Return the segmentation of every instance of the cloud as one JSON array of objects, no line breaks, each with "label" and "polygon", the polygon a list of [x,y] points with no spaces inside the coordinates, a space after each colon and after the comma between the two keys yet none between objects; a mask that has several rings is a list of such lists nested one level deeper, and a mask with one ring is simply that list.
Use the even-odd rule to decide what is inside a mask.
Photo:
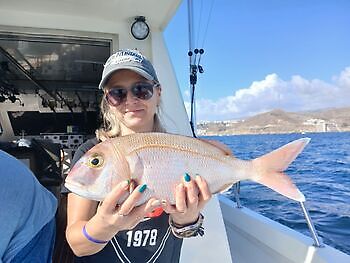
[{"label": "cloud", "polygon": [[[224,97],[214,101],[215,100],[197,98],[197,121],[206,120],[225,120],[241,118],[278,108],[288,111],[299,111],[312,110],[333,107],[341,107],[350,106],[350,67],[346,67],[338,76],[334,76],[331,83],[316,79],[309,80],[298,75],[292,76],[290,80],[286,81],[282,79],[275,73],[267,75],[263,80],[253,82],[250,87],[236,91],[233,96]],[[186,98],[185,106],[189,113],[190,104]]]}]

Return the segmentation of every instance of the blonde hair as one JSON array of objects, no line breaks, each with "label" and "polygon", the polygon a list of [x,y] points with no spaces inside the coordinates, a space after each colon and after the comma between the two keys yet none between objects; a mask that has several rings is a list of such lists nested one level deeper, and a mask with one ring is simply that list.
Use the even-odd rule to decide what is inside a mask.
[{"label": "blonde hair", "polygon": [[[104,94],[100,106],[101,112],[100,112],[102,120],[102,124],[100,128],[96,130],[96,138],[102,141],[107,139],[116,137],[121,136],[121,123],[116,113],[108,103],[106,98],[106,94]],[[160,103],[157,107],[157,111],[154,116],[153,132],[166,132],[166,130],[162,123],[161,118],[162,106],[162,102],[160,99]]]}]

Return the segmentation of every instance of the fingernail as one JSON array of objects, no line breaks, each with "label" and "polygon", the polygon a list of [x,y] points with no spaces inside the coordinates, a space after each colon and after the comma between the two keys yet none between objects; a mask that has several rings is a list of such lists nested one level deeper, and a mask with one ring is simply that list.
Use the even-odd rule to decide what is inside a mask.
[{"label": "fingernail", "polygon": [[167,200],[161,200],[161,204],[164,206],[168,205],[167,204]]},{"label": "fingernail", "polygon": [[143,184],[139,189],[139,192],[142,193],[146,190],[147,186],[147,184]]},{"label": "fingernail", "polygon": [[185,172],[184,179],[186,182],[190,182],[191,180],[191,178],[189,174],[187,173],[186,174]]},{"label": "fingernail", "polygon": [[128,180],[124,181],[121,183],[121,188],[124,188],[128,186],[130,181]]},{"label": "fingernail", "polygon": [[202,177],[198,174],[196,174],[196,180],[199,180],[200,183],[202,181]]}]

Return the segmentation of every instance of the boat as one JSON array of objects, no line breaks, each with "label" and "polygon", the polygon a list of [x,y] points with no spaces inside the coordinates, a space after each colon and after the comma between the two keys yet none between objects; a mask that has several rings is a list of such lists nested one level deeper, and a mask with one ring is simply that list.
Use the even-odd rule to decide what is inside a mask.
[{"label": "boat", "polygon": [[[79,145],[88,138],[92,137],[97,126],[99,100],[101,93],[98,89],[98,84],[105,61],[112,52],[122,48],[132,48],[140,50],[153,62],[163,87],[162,98],[169,107],[165,108],[166,126],[170,132],[186,135],[193,135],[173,68],[163,36],[163,31],[181,4],[182,0],[106,0],[102,2],[87,0],[68,0],[64,1],[52,0],[1,0],[0,14],[0,147],[24,162],[34,173],[42,184],[55,194],[59,200],[59,209],[57,221],[57,238],[53,262],[72,262],[72,254],[65,240],[65,197],[59,194],[59,188],[70,167],[72,156]],[[223,195],[218,195],[205,207],[205,237],[185,239],[181,255],[181,262],[335,262],[350,262],[350,256],[340,251],[312,239],[246,208],[239,205],[239,195],[236,203]],[[144,23],[141,32],[132,31],[131,27],[136,23]]]}]

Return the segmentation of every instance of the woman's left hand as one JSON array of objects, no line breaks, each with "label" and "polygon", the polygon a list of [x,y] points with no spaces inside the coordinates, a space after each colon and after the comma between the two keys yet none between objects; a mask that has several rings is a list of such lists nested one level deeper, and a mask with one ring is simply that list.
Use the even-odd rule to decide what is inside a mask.
[{"label": "woman's left hand", "polygon": [[177,185],[175,192],[175,205],[172,205],[167,202],[163,202],[163,208],[165,212],[169,213],[173,222],[177,225],[181,226],[188,225],[194,223],[198,220],[199,215],[201,211],[212,196],[212,195],[206,182],[202,177],[198,175],[193,178],[187,173],[184,176],[183,182]]}]

